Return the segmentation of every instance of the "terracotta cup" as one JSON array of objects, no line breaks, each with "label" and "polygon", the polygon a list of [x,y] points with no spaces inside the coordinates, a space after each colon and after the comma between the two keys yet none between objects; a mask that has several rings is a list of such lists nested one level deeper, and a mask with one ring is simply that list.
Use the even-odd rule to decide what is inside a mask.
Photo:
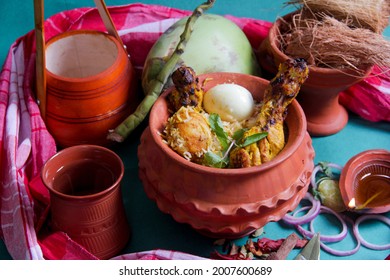
[{"label": "terracotta cup", "polygon": [[[345,108],[339,104],[339,93],[362,80],[371,72],[372,67],[365,69],[363,74],[351,69],[335,69],[309,66],[309,76],[301,88],[297,98],[305,113],[307,121],[307,130],[313,136],[326,136],[334,134],[338,132],[344,128],[348,121],[348,114]],[[276,74],[278,65],[282,62],[290,58],[281,49],[280,33],[285,22],[290,23],[295,12],[276,20],[270,29],[268,36],[262,43],[259,49],[258,55],[260,64],[265,71]]]},{"label": "terracotta cup", "polygon": [[82,144],[91,144],[107,146],[112,143],[106,139],[109,130],[114,128],[128,116],[137,107],[137,81],[133,67],[126,53],[121,45],[113,36],[97,31],[76,30],[63,33],[50,39],[46,45],[46,74],[47,80],[46,103],[46,122],[48,129],[60,146],[65,147]]},{"label": "terracotta cup", "polygon": [[43,182],[50,192],[51,218],[53,229],[65,232],[74,240],[84,247],[98,258],[105,259],[112,257],[121,251],[128,241],[130,234],[130,230],[127,220],[122,200],[120,185],[124,172],[124,166],[119,156],[107,148],[91,145],[78,145],[61,150],[45,163],[41,174]]}]

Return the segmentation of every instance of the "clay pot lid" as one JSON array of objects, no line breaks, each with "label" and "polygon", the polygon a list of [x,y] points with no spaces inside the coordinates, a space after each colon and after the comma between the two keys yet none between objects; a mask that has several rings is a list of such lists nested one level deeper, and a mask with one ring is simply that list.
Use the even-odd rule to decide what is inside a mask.
[{"label": "clay pot lid", "polygon": [[350,159],[342,170],[339,183],[340,190],[344,203],[351,211],[365,213],[384,213],[390,211],[390,153],[388,150],[380,149],[373,149],[361,152]]}]

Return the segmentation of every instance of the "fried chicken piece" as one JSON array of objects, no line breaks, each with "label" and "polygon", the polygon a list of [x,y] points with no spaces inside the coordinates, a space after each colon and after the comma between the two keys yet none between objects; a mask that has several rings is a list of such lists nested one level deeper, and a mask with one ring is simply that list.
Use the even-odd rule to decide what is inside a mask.
[{"label": "fried chicken piece", "polygon": [[[261,156],[259,148],[256,143],[254,143],[249,145],[244,148],[236,148],[231,151],[229,155],[230,159],[229,163],[230,167],[238,168],[241,167],[247,167],[261,164]],[[245,132],[243,137],[245,138],[251,135],[262,132],[259,126],[253,126],[252,128]]]},{"label": "fried chicken piece", "polygon": [[200,163],[205,153],[211,144],[212,140],[212,132],[207,119],[201,112],[204,92],[202,88],[199,84],[199,80],[194,71],[191,67],[184,66],[180,66],[172,73],[172,80],[175,86],[168,96],[168,105],[171,110],[175,112],[169,120],[165,130],[165,137],[169,146],[179,154],[188,160],[195,162]]},{"label": "fried chicken piece", "polygon": [[204,93],[202,88],[199,84],[199,80],[194,71],[191,67],[181,66],[172,73],[172,80],[174,84],[174,88],[168,97],[169,106],[172,110],[176,112],[183,106],[192,106],[197,109],[201,109],[202,107],[203,97]]},{"label": "fried chicken piece", "polygon": [[164,131],[166,140],[171,148],[188,160],[199,163],[201,162],[205,152],[207,151],[212,143],[212,132],[208,122],[204,115],[203,115],[197,111],[191,106],[186,107],[182,106],[173,116],[169,118],[167,125]]},{"label": "fried chicken piece", "polygon": [[290,59],[280,65],[277,74],[270,82],[269,86],[266,88],[263,103],[261,107],[254,126],[244,133],[244,138],[254,134],[262,132],[268,132],[267,137],[257,142],[243,148],[237,147],[230,152],[230,167],[236,168],[256,166],[271,160],[282,150],[285,144],[284,120],[287,113],[287,107],[297,95],[301,86],[308,77],[308,67],[303,59]]}]

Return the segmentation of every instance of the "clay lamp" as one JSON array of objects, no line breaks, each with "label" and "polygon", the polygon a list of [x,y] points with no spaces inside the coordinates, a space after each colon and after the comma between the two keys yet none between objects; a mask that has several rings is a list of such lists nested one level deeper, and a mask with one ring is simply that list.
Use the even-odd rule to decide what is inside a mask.
[{"label": "clay lamp", "polygon": [[350,159],[342,170],[339,183],[341,195],[345,204],[350,211],[366,213],[384,213],[390,211],[390,151],[379,149],[374,149],[361,152]]}]

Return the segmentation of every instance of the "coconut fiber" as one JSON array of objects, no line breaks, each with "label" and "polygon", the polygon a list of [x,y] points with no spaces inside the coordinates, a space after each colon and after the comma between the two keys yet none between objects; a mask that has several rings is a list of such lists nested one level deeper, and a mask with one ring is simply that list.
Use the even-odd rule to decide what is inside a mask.
[{"label": "coconut fiber", "polygon": [[347,19],[354,27],[365,28],[377,33],[381,33],[387,26],[389,22],[390,8],[390,0],[292,0],[286,3],[288,4],[297,5],[301,5],[306,9],[310,11],[312,15],[319,14],[326,14],[338,20],[343,21]]},{"label": "coconut fiber", "polygon": [[[296,0],[289,3],[295,2],[304,3],[303,7],[298,13],[294,15],[291,22],[285,22],[281,30],[281,35],[282,49],[288,56],[305,58],[310,64],[320,67],[336,68],[341,69],[345,68],[358,69],[365,69],[371,65],[376,65],[385,70],[390,66],[390,41],[386,40],[381,33],[375,32],[372,30],[383,30],[385,26],[388,22],[389,8],[389,1],[371,0],[356,0],[352,1],[346,0],[329,0],[325,1],[317,0]],[[379,22],[379,12],[382,19],[386,18],[386,24],[383,21]],[[369,23],[364,23],[369,19],[376,20]],[[354,24],[357,22],[361,24]]]}]

